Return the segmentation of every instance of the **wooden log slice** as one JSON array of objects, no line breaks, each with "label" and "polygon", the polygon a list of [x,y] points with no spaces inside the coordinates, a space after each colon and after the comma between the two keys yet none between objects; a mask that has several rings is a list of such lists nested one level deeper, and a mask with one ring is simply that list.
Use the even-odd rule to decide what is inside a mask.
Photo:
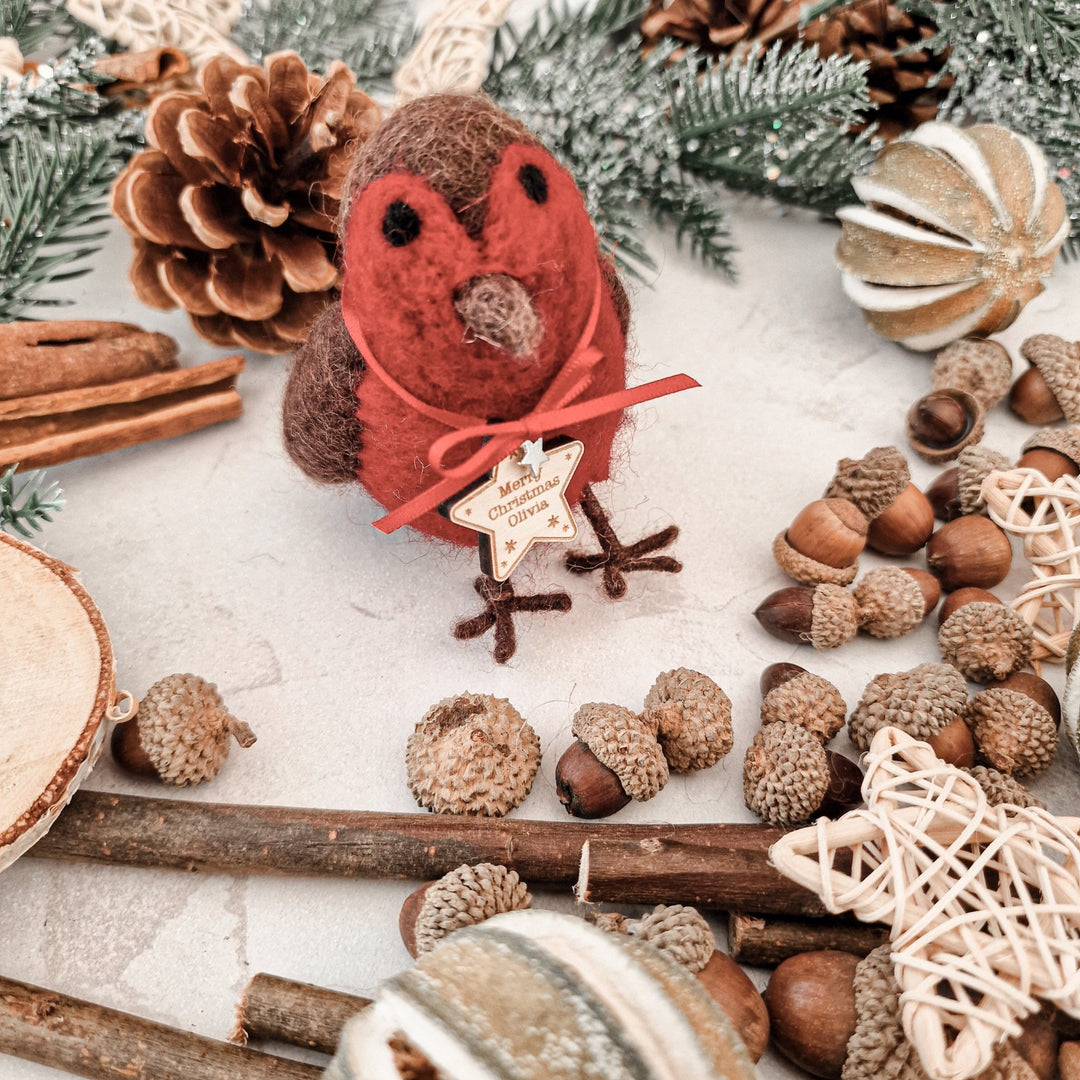
[{"label": "wooden log slice", "polygon": [[46,833],[95,763],[103,745],[106,728],[105,716],[114,699],[114,658],[103,619],[87,592],[76,580],[71,569],[28,544],[0,533],[0,782],[0,871],[15,860]]}]

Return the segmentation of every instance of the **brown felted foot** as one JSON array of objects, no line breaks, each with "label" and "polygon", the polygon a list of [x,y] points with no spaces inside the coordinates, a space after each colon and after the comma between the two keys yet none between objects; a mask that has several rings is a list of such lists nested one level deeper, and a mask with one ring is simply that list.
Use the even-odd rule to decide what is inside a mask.
[{"label": "brown felted foot", "polygon": [[517,597],[510,582],[498,582],[486,575],[475,579],[474,588],[485,602],[485,610],[478,615],[459,621],[452,632],[457,640],[468,640],[480,636],[494,627],[493,657],[497,663],[505,664],[516,652],[516,634],[513,618],[516,613],[554,611],[565,612],[571,609],[571,596],[561,591]]},{"label": "brown felted foot", "polygon": [[621,599],[628,589],[624,574],[636,571],[647,571],[677,573],[683,568],[681,562],[670,556],[647,556],[668,546],[678,537],[678,526],[672,525],[624,547],[611,526],[610,517],[602,508],[591,487],[587,485],[583,489],[580,504],[582,511],[592,527],[601,546],[601,552],[594,554],[571,553],[566,559],[567,569],[574,573],[587,573],[602,568],[602,588],[610,599]]}]

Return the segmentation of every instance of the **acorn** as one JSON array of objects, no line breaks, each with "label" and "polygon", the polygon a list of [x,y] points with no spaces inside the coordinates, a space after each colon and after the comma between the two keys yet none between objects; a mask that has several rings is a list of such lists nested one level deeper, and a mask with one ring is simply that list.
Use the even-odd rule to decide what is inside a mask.
[{"label": "acorn", "polygon": [[1058,744],[1058,725],[1051,713],[1034,697],[1028,695],[1024,690],[994,686],[977,693],[968,705],[965,718],[971,728],[980,757],[996,769],[1009,776],[1028,776],[1043,772],[1055,758]]},{"label": "acorn", "polygon": [[1010,392],[1009,403],[1011,409],[1020,419],[1032,424],[1051,424],[1066,417],[1071,423],[1080,422],[1080,347],[1055,335],[1042,334],[1030,337],[1021,344],[1021,353],[1031,366],[1015,382]]},{"label": "acorn", "polygon": [[807,669],[797,664],[786,662],[778,662],[767,666],[762,672],[759,681],[759,689],[762,697],[766,698],[771,691],[801,674],[807,673]]},{"label": "acorn", "polygon": [[1055,725],[1060,724],[1061,716],[1061,705],[1057,693],[1048,681],[1030,672],[1016,671],[995,685],[1001,688],[1015,690],[1025,694],[1042,706],[1053,718]]},{"label": "acorn", "polygon": [[1011,389],[1009,397],[1009,407],[1018,418],[1029,424],[1042,425],[1053,423],[1064,418],[1064,414],[1053,393],[1040,371],[1033,366],[1019,376]]},{"label": "acorn", "polygon": [[[766,689],[761,708],[760,717],[762,725],[782,721],[798,724],[810,731],[824,744],[843,728],[846,718],[846,704],[836,687],[826,679],[792,664],[771,666],[762,673],[761,686]],[[796,669],[790,675],[786,669]]]},{"label": "acorn", "polygon": [[752,1062],[756,1064],[763,1055],[768,1043],[770,1031],[769,1014],[763,998],[741,966],[725,953],[716,948],[704,967],[697,974],[698,979],[728,1017],[741,1037]]},{"label": "acorn", "polygon": [[1016,461],[1016,467],[1037,469],[1050,483],[1062,476],[1077,476],[1080,472],[1080,428],[1044,428],[1030,436],[1023,445],[1021,457]]},{"label": "acorn", "polygon": [[891,505],[869,523],[867,546],[878,553],[889,556],[904,556],[912,554],[924,546],[934,529],[934,509],[929,498],[912,483],[908,483]]},{"label": "acorn", "polygon": [[575,817],[590,819],[608,816],[625,806],[631,799],[646,801],[654,797],[666,785],[669,773],[668,765],[656,736],[656,727],[624,707],[603,703],[586,703],[578,709],[572,721],[572,730],[577,739],[560,758],[556,768],[556,788],[559,799]]},{"label": "acorn", "polygon": [[907,418],[907,432],[910,445],[924,459],[934,464],[955,459],[964,447],[978,442],[983,436],[985,412],[981,404],[970,394],[954,388],[947,388],[933,391],[916,401],[909,410]]},{"label": "acorn", "polygon": [[935,518],[944,522],[949,522],[963,515],[961,504],[958,480],[958,468],[954,466],[942,472],[930,485],[925,493],[933,509]]},{"label": "acorn", "polygon": [[940,581],[931,572],[919,568],[901,567],[901,571],[914,579],[922,592],[924,605],[923,612],[923,617],[929,615],[937,605],[941,597],[942,590]]},{"label": "acorn", "polygon": [[768,824],[784,826],[798,825],[810,820],[819,809],[830,786],[829,764],[825,749],[816,735],[799,724],[783,721],[767,724],[757,732],[744,757],[743,782],[744,798],[746,807]]},{"label": "acorn", "polygon": [[971,731],[963,717],[957,717],[942,728],[935,734],[925,740],[931,747],[938,758],[951,765],[961,768],[971,768],[975,761],[975,743]]},{"label": "acorn", "polygon": [[1011,565],[1012,550],[1008,535],[993,522],[981,516],[965,516],[943,525],[930,539],[926,548],[928,568],[941,580],[942,588],[949,592],[965,586],[990,588],[1002,582],[1007,576]]},{"label": "acorn", "polygon": [[938,613],[938,619],[939,627],[957,610],[967,604],[978,602],[997,604],[1004,604],[996,595],[982,588],[970,587],[964,587],[954,591],[947,596]]},{"label": "acorn", "polygon": [[1072,1041],[1061,1042],[1059,1051],[1058,1066],[1061,1080],[1080,1080],[1080,1042]]},{"label": "acorn", "polygon": [[1016,611],[1006,606],[993,594],[975,588],[957,591],[943,607],[938,642],[943,660],[957,668],[964,676],[978,682],[1000,681],[1025,666],[1031,658],[1034,646],[1033,630]]},{"label": "acorn", "polygon": [[858,627],[856,603],[853,595],[838,585],[822,584],[815,587],[793,586],[778,590],[767,596],[753,613],[766,632],[782,640],[798,644],[809,644],[820,650],[835,648],[854,637]]},{"label": "acorn", "polygon": [[801,511],[786,531],[775,538],[773,549],[775,559],[782,570],[797,581],[809,585],[828,583],[839,585],[850,583],[856,575],[858,557],[866,545],[868,523],[863,513],[849,500],[838,498],[824,498],[812,502]]},{"label": "acorn", "polygon": [[[885,639],[893,639],[903,636],[918,626],[940,596],[940,584],[927,572],[912,573],[908,568],[882,566],[869,571],[853,588],[859,628],[872,636]],[[919,573],[925,575],[929,582],[920,577]]]},{"label": "acorn", "polygon": [[839,817],[861,805],[864,801],[862,793],[864,774],[858,763],[839,753],[826,749],[829,778],[828,786],[815,814],[833,818]]},{"label": "acorn", "polygon": [[689,772],[709,768],[720,760],[731,750],[733,743],[730,700],[722,689],[712,679],[692,669],[679,668],[659,674],[647,694],[642,707],[642,720],[656,731],[656,736],[669,768],[675,772]]}]

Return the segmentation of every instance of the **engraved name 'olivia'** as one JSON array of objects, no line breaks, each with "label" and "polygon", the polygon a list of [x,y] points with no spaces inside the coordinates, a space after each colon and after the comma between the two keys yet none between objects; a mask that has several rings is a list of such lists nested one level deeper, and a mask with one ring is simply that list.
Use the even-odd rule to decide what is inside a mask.
[{"label": "engraved name 'olivia'", "polygon": [[[491,506],[487,512],[492,522],[508,515],[508,524],[515,526],[540,511],[548,508],[548,500],[539,498],[546,492],[561,485],[561,478],[556,476],[527,488],[530,478],[526,475],[499,486],[499,498],[507,500]],[[536,499],[541,499],[537,504]]]}]

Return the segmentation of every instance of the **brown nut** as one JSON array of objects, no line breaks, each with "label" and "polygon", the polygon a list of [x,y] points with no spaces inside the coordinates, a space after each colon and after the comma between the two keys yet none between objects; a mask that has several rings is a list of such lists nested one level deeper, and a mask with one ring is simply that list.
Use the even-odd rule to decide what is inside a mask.
[{"label": "brown nut", "polygon": [[866,544],[868,523],[862,512],[850,501],[838,497],[815,500],[802,510],[787,530],[787,542],[797,552],[827,566],[841,569],[853,566]]},{"label": "brown nut", "polygon": [[764,1000],[742,968],[728,955],[716,949],[702,970],[696,976],[727,1016],[742,1039],[752,1062],[757,1063],[763,1054],[768,1042],[770,1029],[769,1016]]},{"label": "brown nut", "polygon": [[1028,424],[1039,425],[1050,424],[1062,419],[1064,414],[1052,390],[1037,367],[1032,366],[1014,382],[1009,395],[1009,406],[1013,413]]},{"label": "brown nut", "polygon": [[926,495],[933,508],[934,516],[939,520],[946,522],[954,520],[963,515],[959,487],[959,472],[957,467],[952,467],[941,473],[926,490]]},{"label": "brown nut", "polygon": [[767,696],[770,691],[801,674],[806,673],[806,669],[797,664],[786,662],[778,662],[768,666],[763,670],[759,682],[760,693],[763,698]]},{"label": "brown nut", "polygon": [[1029,468],[1036,469],[1051,482],[1062,476],[1066,475],[1076,477],[1080,472],[1077,463],[1065,455],[1055,450],[1042,447],[1033,447],[1025,452],[1016,462],[1016,468]]},{"label": "brown nut", "polygon": [[867,546],[880,554],[891,556],[902,556],[911,554],[923,547],[934,529],[934,509],[928,498],[910,481],[907,486],[894,501],[883,512],[870,522],[867,537]]},{"label": "brown nut", "polygon": [[813,588],[808,586],[790,586],[775,591],[763,600],[754,613],[759,622],[767,632],[781,640],[799,644],[807,643],[813,615]]},{"label": "brown nut", "polygon": [[964,391],[949,388],[936,390],[915,402],[909,411],[907,421],[909,443],[922,458],[932,463],[948,461],[958,456],[963,447],[981,440],[986,412],[975,398]]},{"label": "brown nut", "polygon": [[797,1066],[824,1080],[839,1080],[847,1054],[847,1043],[855,1031],[857,1018],[854,985],[855,972],[860,959],[857,955],[831,950],[795,955],[782,962],[775,970],[763,996],[769,1013],[772,1041],[779,1051]]},{"label": "brown nut", "polygon": [[631,800],[614,772],[605,766],[581,740],[576,739],[559,759],[556,769],[556,788],[558,797],[569,813],[578,818],[591,819],[609,816],[626,806]]},{"label": "brown nut", "polygon": [[975,764],[975,743],[970,729],[962,717],[958,717],[926,740],[939,758],[948,764],[961,768],[969,768]]},{"label": "brown nut", "polygon": [[1073,1041],[1061,1042],[1058,1058],[1058,1064],[1060,1076],[1060,1080],[1080,1080],[1080,1042]]},{"label": "brown nut", "polygon": [[863,801],[862,792],[863,772],[858,764],[845,756],[830,750],[825,750],[828,766],[828,786],[817,813],[833,819],[861,805]]},{"label": "brown nut", "polygon": [[1030,1016],[1021,1022],[1021,1034],[1012,1040],[1012,1044],[1020,1055],[1027,1063],[1039,1080],[1049,1080],[1054,1074],[1058,1062],[1059,1037],[1052,1021],[1050,1010],[1044,1010]]},{"label": "brown nut", "polygon": [[787,587],[770,594],[755,611],[755,616],[764,629],[774,636],[793,643],[810,644],[817,650],[837,648],[855,636],[859,625],[856,599],[852,593],[838,585],[820,584],[813,588],[806,586]]},{"label": "brown nut", "polygon": [[926,549],[928,567],[941,581],[943,589],[950,592],[966,586],[989,588],[1001,583],[1007,576],[1011,565],[1012,551],[1009,539],[1003,530],[990,520],[980,516],[965,516],[944,525],[931,537]]},{"label": "brown nut", "polygon": [[941,597],[941,585],[938,579],[928,571],[917,568],[902,567],[903,572],[913,577],[918,584],[923,594],[924,602],[924,617],[934,609]]},{"label": "brown nut", "polygon": [[432,881],[421,885],[408,895],[403,903],[399,913],[399,931],[402,941],[410,955],[415,959],[418,955],[416,940],[416,925],[418,916],[428,890],[436,882]]},{"label": "brown nut", "polygon": [[159,774],[142,745],[139,735],[136,718],[119,724],[114,728],[111,738],[111,750],[115,761],[125,770],[135,775],[146,777],[158,778]]},{"label": "brown nut", "polygon": [[946,598],[939,611],[939,625],[945,622],[955,611],[969,603],[982,602],[1000,604],[1004,603],[996,596],[985,589],[973,587],[963,587],[949,594]]}]

